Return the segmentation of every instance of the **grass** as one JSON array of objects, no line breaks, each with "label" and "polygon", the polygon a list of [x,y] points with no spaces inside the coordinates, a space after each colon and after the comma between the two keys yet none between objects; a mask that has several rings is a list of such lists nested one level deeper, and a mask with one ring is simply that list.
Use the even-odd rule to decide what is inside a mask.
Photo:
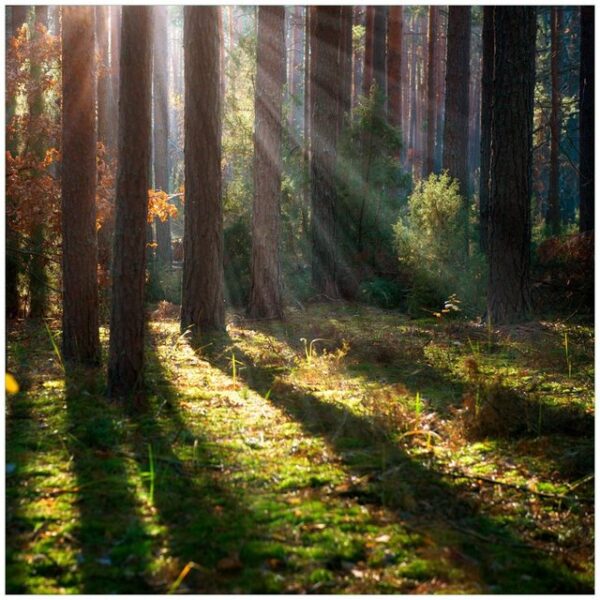
[{"label": "grass", "polygon": [[[21,390],[7,399],[7,589],[9,593],[590,593],[593,589],[593,449],[593,340],[591,327],[540,322],[501,331],[459,322],[414,321],[390,311],[337,303],[290,312],[286,323],[243,322],[229,325],[227,333],[193,347],[171,317],[149,322],[145,402],[132,408],[105,400],[103,370],[64,370],[54,350],[58,330],[25,326],[9,331],[8,366]],[[531,402],[533,426],[504,435],[476,434],[485,426],[493,430],[494,406],[508,398],[526,416]],[[565,334],[573,372],[565,373]]]}]

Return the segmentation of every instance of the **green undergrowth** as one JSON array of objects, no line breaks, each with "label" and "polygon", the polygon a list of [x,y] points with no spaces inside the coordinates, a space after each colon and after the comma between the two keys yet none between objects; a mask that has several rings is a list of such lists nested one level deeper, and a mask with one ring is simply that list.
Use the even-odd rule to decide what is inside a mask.
[{"label": "green undergrowth", "polygon": [[538,593],[587,592],[593,591],[593,336],[591,328],[560,323],[536,323],[497,331],[471,323],[410,320],[397,313],[355,305],[329,304],[289,312],[285,322],[231,320],[225,335],[194,341],[180,334],[173,312],[159,306],[148,327],[145,393],[125,405],[105,400],[105,370],[63,369],[44,327],[22,326],[8,331],[8,364],[22,390],[7,399],[7,587],[8,593]]}]

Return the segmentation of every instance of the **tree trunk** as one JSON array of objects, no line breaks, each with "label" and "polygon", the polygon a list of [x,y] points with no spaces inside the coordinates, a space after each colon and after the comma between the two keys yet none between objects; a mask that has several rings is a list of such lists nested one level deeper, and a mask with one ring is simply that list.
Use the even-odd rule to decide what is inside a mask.
[{"label": "tree trunk", "polygon": [[98,310],[96,219],[95,205],[96,181],[95,66],[94,27],[94,7],[64,6],[62,16],[63,55],[62,62],[62,105],[63,109],[62,128],[62,196],[63,326],[62,349],[65,360],[97,365],[100,361]]},{"label": "tree trunk", "polygon": [[[168,77],[167,12],[167,6],[154,6],[154,42],[153,65],[153,100],[154,122],[153,137],[154,171],[155,188],[168,193],[169,185],[168,144],[169,135],[168,94]],[[164,222],[156,217],[155,222],[157,248],[156,249],[156,258],[159,266],[170,266],[172,258],[171,254],[171,230],[169,217]]]},{"label": "tree trunk", "polygon": [[533,110],[535,75],[536,7],[494,7],[494,31],[495,43],[492,124],[489,259],[488,316],[493,324],[514,322],[526,317],[530,307],[529,273],[531,230],[530,216]]},{"label": "tree trunk", "polygon": [[383,103],[385,103],[387,98],[386,58],[386,43],[387,21],[387,7],[378,5],[374,7],[373,44],[373,65],[374,79],[381,96]]},{"label": "tree trunk", "polygon": [[108,375],[108,396],[121,397],[138,391],[143,381],[144,347],[144,292],[146,249],[146,228],[149,180],[148,169],[150,156],[151,110],[151,75],[152,15],[150,7],[136,6],[124,6],[122,10],[121,28],[119,110],[119,132],[115,230],[113,258],[113,277]]},{"label": "tree trunk", "polygon": [[427,139],[425,163],[425,177],[434,172],[435,121],[436,95],[435,82],[436,84],[436,73],[438,65],[438,59],[435,52],[436,48],[437,18],[438,7],[429,6],[428,33],[428,52],[427,75]]},{"label": "tree trunk", "polygon": [[110,55],[110,108],[109,113],[111,116],[109,129],[107,133],[107,143],[112,152],[112,156],[116,155],[118,142],[118,129],[119,97],[120,55],[121,33],[121,6],[110,6],[110,44],[111,48]]},{"label": "tree trunk", "polygon": [[560,122],[560,83],[559,72],[560,50],[560,39],[562,27],[562,9],[558,7],[551,7],[551,104],[550,127],[550,159],[547,222],[553,235],[558,235],[560,231],[560,207],[559,174]]},{"label": "tree trunk", "polygon": [[352,95],[352,20],[352,6],[341,6],[341,19],[342,37],[340,50],[341,58],[341,65],[340,63],[342,84],[340,94],[340,126],[343,125],[344,118],[350,116]]},{"label": "tree trunk", "polygon": [[364,96],[368,96],[373,82],[373,57],[374,35],[374,23],[375,7],[371,6],[367,6],[366,9],[365,32],[365,46],[363,66],[363,72],[362,91]]},{"label": "tree trunk", "polygon": [[[352,93],[352,110],[357,106],[362,86],[362,78],[364,58],[364,53],[361,53],[360,49],[360,45],[357,44],[353,49],[353,70]],[[360,24],[362,12],[360,7],[354,6],[352,11],[353,13],[353,24],[358,25]]]},{"label": "tree trunk", "polygon": [[594,231],[594,109],[594,18],[594,6],[581,6],[581,39],[579,99],[580,109],[580,177],[579,185],[580,195],[580,231]]},{"label": "tree trunk", "polygon": [[387,76],[388,98],[388,118],[391,125],[399,129],[402,124],[402,81],[401,77],[402,67],[402,40],[403,30],[402,5],[389,6],[388,23],[387,56]]},{"label": "tree trunk", "polygon": [[482,54],[481,106],[480,176],[479,195],[480,249],[486,256],[488,252],[489,218],[491,137],[493,91],[494,47],[494,6],[483,6]]},{"label": "tree trunk", "polygon": [[[6,315],[9,319],[18,317],[20,306],[20,299],[18,285],[20,266],[19,254],[20,250],[20,236],[15,230],[8,213],[6,223]],[[7,8],[7,17],[10,17],[10,27],[7,31],[7,46],[11,36],[15,37],[27,19],[28,6],[12,6]],[[6,116],[6,125],[10,123],[16,111],[17,97],[9,98]],[[17,153],[17,140],[7,143],[7,149],[14,157]],[[15,199],[7,198],[7,207],[15,204]]]},{"label": "tree trunk", "polygon": [[220,7],[209,7],[185,6],[184,11],[185,116],[185,208],[183,280],[181,326],[184,331],[190,326],[195,334],[224,329],[223,222],[221,191],[221,123],[219,13]]},{"label": "tree trunk", "polygon": [[337,203],[335,179],[337,140],[338,105],[337,98],[341,83],[338,53],[341,35],[340,7],[318,6],[314,12],[314,43],[311,51],[315,58],[315,70],[312,79],[314,87],[311,93],[312,115],[311,198],[312,206],[312,282],[317,292],[329,298],[337,298],[339,294],[336,283],[336,207]]},{"label": "tree trunk", "polygon": [[469,199],[468,150],[470,48],[471,12],[470,6],[450,6],[448,14],[448,26],[446,87],[443,168],[448,170],[450,175],[459,180],[460,190],[464,202],[463,213],[463,219],[465,231],[465,258],[469,253],[469,230],[468,225]]},{"label": "tree trunk", "polygon": [[109,135],[110,123],[114,118],[114,114],[110,115],[110,92],[109,49],[109,33],[108,26],[109,6],[96,6],[96,43],[98,60],[97,67],[97,138],[107,149]]},{"label": "tree trunk", "polygon": [[248,313],[251,318],[283,318],[279,252],[281,184],[282,102],[286,76],[285,53],[284,7],[263,6],[259,8],[258,21],[257,74],[256,84],[254,156],[254,191],[252,237],[251,287]]}]

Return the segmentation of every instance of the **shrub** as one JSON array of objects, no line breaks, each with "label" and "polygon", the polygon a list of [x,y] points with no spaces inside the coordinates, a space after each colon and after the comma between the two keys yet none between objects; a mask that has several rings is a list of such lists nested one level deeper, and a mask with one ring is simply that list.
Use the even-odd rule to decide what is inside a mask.
[{"label": "shrub", "polygon": [[439,175],[431,174],[427,180],[418,181],[409,199],[407,208],[394,227],[396,243],[401,269],[411,281],[407,302],[409,312],[419,316],[426,312],[437,312],[451,295],[456,295],[462,302],[462,306],[471,312],[481,309],[485,262],[474,245],[470,243],[470,257],[465,256],[463,199],[459,193],[459,183],[445,172]]}]

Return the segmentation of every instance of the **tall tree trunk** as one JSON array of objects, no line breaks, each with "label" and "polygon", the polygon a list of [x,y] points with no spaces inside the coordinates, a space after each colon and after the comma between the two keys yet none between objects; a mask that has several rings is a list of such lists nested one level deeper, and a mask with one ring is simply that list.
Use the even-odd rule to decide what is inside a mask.
[{"label": "tall tree trunk", "polygon": [[429,6],[428,33],[428,51],[427,74],[427,141],[425,163],[425,177],[434,171],[434,161],[435,125],[436,91],[436,73],[438,60],[436,53],[437,16],[438,8],[433,6]]},{"label": "tall tree trunk", "polygon": [[471,10],[470,6],[450,6],[448,14],[448,26],[445,116],[443,162],[443,168],[448,170],[450,175],[459,180],[460,192],[464,200],[463,219],[465,231],[465,258],[469,253],[469,230],[468,225],[469,203],[468,145],[469,103],[469,94]]},{"label": "tall tree trunk", "polygon": [[118,168],[117,175],[115,233],[113,257],[113,276],[108,375],[108,396],[121,397],[138,391],[143,381],[144,349],[144,293],[146,249],[146,226],[148,201],[151,117],[151,77],[152,15],[150,7],[136,6],[124,6],[122,10],[120,59]]},{"label": "tall tree trunk", "polygon": [[580,231],[594,231],[594,112],[594,35],[594,6],[581,6],[581,38],[579,99],[580,109],[580,172],[579,188],[580,192]]},{"label": "tall tree trunk", "polygon": [[285,53],[284,7],[260,6],[258,20],[257,71],[255,108],[254,167],[254,191],[252,237],[251,287],[248,314],[254,318],[283,318],[281,291],[279,250],[280,227],[282,115],[283,90],[285,83]]},{"label": "tall tree trunk", "polygon": [[559,173],[560,123],[561,119],[560,102],[560,81],[559,72],[560,50],[560,39],[562,27],[562,9],[558,7],[551,7],[551,104],[550,127],[550,162],[548,196],[548,203],[547,222],[553,235],[558,235],[560,231],[560,206]]},{"label": "tall tree trunk", "polygon": [[191,326],[195,334],[224,329],[223,222],[221,191],[221,123],[219,13],[220,7],[209,7],[185,6],[184,11],[185,116],[185,201],[184,256],[181,322],[182,331]]},{"label": "tall tree trunk", "polygon": [[403,24],[402,5],[389,6],[388,23],[387,52],[387,76],[388,98],[388,118],[391,125],[397,128],[401,128],[402,122],[402,46]]},{"label": "tall tree trunk", "polygon": [[312,115],[311,197],[312,207],[312,282],[318,292],[330,298],[339,297],[336,282],[336,207],[337,201],[335,179],[337,140],[337,129],[339,104],[337,98],[340,87],[340,68],[338,56],[341,33],[340,7],[318,6],[314,12],[314,44],[310,49],[315,58],[315,68],[313,78],[314,87],[311,93]]},{"label": "tall tree trunk", "polygon": [[494,7],[494,34],[495,42],[492,123],[489,258],[488,315],[493,324],[514,322],[526,317],[530,307],[530,287],[529,276],[531,229],[530,214],[533,112],[535,73],[536,7]]},{"label": "tall tree trunk", "polygon": [[491,139],[493,89],[494,49],[494,6],[483,6],[482,52],[481,108],[480,175],[479,198],[480,249],[483,253],[488,254],[489,215]]},{"label": "tall tree trunk", "polygon": [[62,215],[63,273],[63,328],[62,347],[64,359],[96,365],[100,360],[98,309],[96,218],[95,204],[96,182],[95,62],[94,31],[94,7],[64,6],[62,16],[63,55],[62,62],[62,104],[63,108],[62,129]]},{"label": "tall tree trunk", "polygon": [[371,6],[366,6],[365,33],[365,46],[363,66],[363,72],[362,91],[364,96],[368,96],[373,82],[373,57],[374,35],[374,25],[375,7]]},{"label": "tall tree trunk", "polygon": [[447,36],[445,34],[447,27],[447,16],[440,12],[438,15],[438,25],[437,48],[436,54],[439,60],[436,72],[436,126],[434,160],[434,169],[439,172],[442,168],[444,137],[445,107],[445,89]]},{"label": "tall tree trunk", "polygon": [[303,193],[302,216],[302,231],[305,239],[309,236],[308,215],[308,207],[310,203],[310,159],[311,127],[311,110],[312,66],[311,50],[313,31],[313,25],[314,19],[312,15],[315,9],[306,5],[305,13],[304,76],[304,125],[303,156],[304,178]]},{"label": "tall tree trunk", "polygon": [[[169,137],[168,92],[168,79],[167,6],[154,6],[154,42],[153,65],[153,101],[154,119],[153,142],[155,188],[168,193],[169,185],[168,143]],[[158,264],[162,266],[171,264],[172,257],[171,246],[171,229],[169,217],[164,222],[157,218],[155,222],[157,247],[156,256]]]},{"label": "tall tree trunk", "polygon": [[[357,106],[362,86],[362,77],[364,58],[364,53],[361,53],[360,48],[358,44],[353,47],[353,69],[352,92],[352,110]],[[353,24],[357,25],[360,24],[362,12],[359,6],[354,6],[352,11],[353,13]]]}]

